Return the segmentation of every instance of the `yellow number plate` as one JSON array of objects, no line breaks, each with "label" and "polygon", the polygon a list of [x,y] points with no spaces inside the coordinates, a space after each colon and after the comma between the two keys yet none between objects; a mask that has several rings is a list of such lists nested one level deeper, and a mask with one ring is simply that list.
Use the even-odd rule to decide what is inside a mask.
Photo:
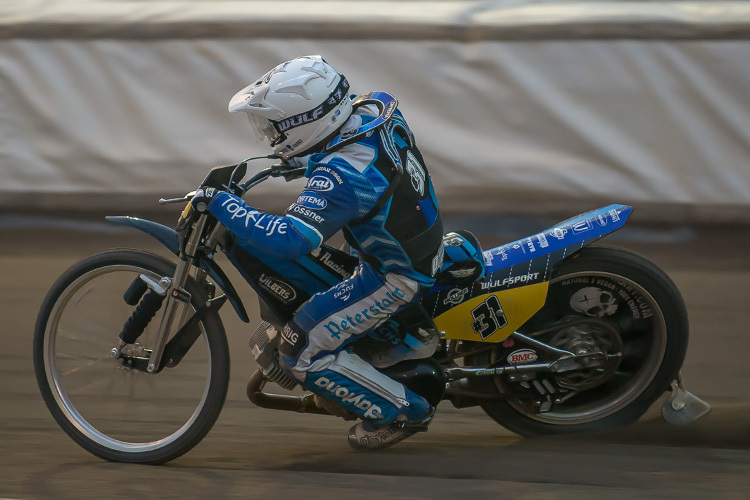
[{"label": "yellow number plate", "polygon": [[512,289],[500,291],[475,297],[445,312],[433,320],[439,330],[445,332],[445,339],[453,339],[492,342],[499,342],[505,339],[532,317],[545,303],[549,282],[544,282]]}]

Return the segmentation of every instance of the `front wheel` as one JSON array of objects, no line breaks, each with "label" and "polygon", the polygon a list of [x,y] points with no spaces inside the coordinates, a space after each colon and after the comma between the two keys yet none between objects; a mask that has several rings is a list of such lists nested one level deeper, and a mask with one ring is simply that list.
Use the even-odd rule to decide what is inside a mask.
[{"label": "front wheel", "polygon": [[[684,360],[688,341],[688,319],[683,301],[675,285],[658,267],[636,254],[620,249],[597,247],[587,247],[558,265],[552,276],[545,305],[519,332],[553,347],[578,354],[598,352],[605,355],[608,361],[605,365],[570,372],[539,374],[529,377],[506,375],[474,380],[475,390],[502,397],[482,401],[481,406],[488,415],[508,429],[526,436],[605,429],[634,422],[663,394],[677,374]],[[495,366],[508,363],[513,354],[519,352],[551,362],[556,356],[528,348],[521,340],[511,338],[495,349],[467,359],[467,364],[474,366]]]},{"label": "front wheel", "polygon": [[[64,273],[51,288],[42,305],[35,328],[33,355],[37,381],[46,404],[61,428],[82,447],[97,456],[108,460],[147,464],[163,463],[183,454],[195,446],[208,432],[218,418],[227,392],[229,372],[228,347],[222,323],[216,311],[209,311],[200,322],[201,334],[178,365],[154,374],[123,366],[110,357],[110,350],[119,344],[118,335],[134,308],[123,301],[123,294],[130,284],[142,274],[156,281],[174,275],[174,264],[158,256],[136,250],[110,250],[85,259]],[[161,315],[161,310],[149,324],[136,343],[129,347],[132,354],[146,357],[155,340]],[[185,287],[191,298],[182,315],[187,316],[209,299],[206,290],[191,279]]]}]

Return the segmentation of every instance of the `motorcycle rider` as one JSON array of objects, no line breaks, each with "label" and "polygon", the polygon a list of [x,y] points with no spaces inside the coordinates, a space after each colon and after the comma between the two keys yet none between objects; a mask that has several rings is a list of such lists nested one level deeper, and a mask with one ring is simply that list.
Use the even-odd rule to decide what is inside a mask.
[{"label": "motorcycle rider", "polygon": [[237,243],[250,253],[294,260],[312,251],[341,229],[350,243],[361,259],[352,277],[309,299],[283,328],[280,349],[280,365],[306,389],[363,419],[349,431],[349,443],[355,448],[375,449],[394,444],[426,428],[435,411],[423,398],[382,373],[346,348],[404,307],[419,300],[421,291],[431,286],[443,260],[442,224],[431,180],[412,135],[394,99],[386,93],[371,93],[365,103],[352,102],[347,80],[316,54],[284,62],[236,94],[229,103],[229,112],[246,112],[259,139],[267,138],[276,155],[289,164],[306,167],[307,185],[283,217],[272,215],[249,206],[237,196],[210,188],[198,190],[192,203],[195,208],[209,211],[236,236]]}]

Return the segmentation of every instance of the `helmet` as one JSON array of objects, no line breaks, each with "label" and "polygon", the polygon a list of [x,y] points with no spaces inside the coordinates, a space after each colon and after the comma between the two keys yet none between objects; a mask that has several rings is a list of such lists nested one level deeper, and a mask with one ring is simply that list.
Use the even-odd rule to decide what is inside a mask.
[{"label": "helmet", "polygon": [[305,152],[325,139],[343,125],[352,113],[352,104],[348,94],[349,85],[345,77],[335,70],[319,55],[298,57],[277,66],[254,83],[241,90],[231,99],[228,108],[231,113],[240,111],[247,112],[256,135],[260,139],[268,138],[277,156],[287,159]]}]

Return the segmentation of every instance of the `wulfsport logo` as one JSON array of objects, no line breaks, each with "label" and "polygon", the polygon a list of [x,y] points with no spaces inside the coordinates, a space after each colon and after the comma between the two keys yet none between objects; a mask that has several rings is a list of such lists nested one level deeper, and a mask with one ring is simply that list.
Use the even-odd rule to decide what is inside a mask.
[{"label": "wulfsport logo", "polygon": [[314,382],[316,386],[324,389],[339,399],[344,403],[355,407],[360,410],[365,411],[364,418],[369,419],[378,419],[382,417],[382,411],[380,407],[367,400],[363,393],[357,394],[345,387],[324,377],[321,377]]},{"label": "wulfsport logo", "polygon": [[322,104],[315,109],[280,121],[277,125],[278,132],[284,132],[290,129],[316,120],[325,114],[325,109]]}]

